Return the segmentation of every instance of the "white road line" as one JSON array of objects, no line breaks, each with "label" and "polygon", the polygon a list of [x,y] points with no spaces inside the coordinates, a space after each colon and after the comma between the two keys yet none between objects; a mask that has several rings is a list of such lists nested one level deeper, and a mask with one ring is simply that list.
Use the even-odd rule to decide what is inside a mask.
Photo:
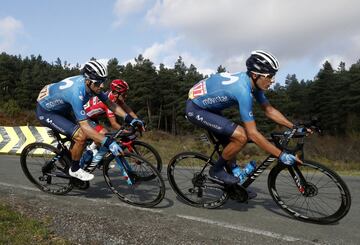
[{"label": "white road line", "polygon": [[268,231],[257,229],[247,227],[238,225],[233,225],[228,223],[211,220],[192,216],[181,215],[177,215],[178,217],[186,219],[200,222],[219,226],[235,230],[252,233],[265,236],[282,240],[289,242],[293,242],[297,241],[306,242],[312,244],[321,244],[299,238],[294,237],[280,234]]},{"label": "white road line", "polygon": [[[162,210],[160,210],[145,208],[133,206],[132,205],[121,202],[115,202],[108,201],[104,199],[96,199],[84,197],[75,196],[71,196],[71,198],[75,198],[76,199],[90,201],[96,203],[103,203],[109,205],[124,207],[140,210],[146,211],[154,213],[162,213]],[[39,189],[31,187],[21,185],[4,183],[5,182],[0,182],[0,184],[1,186],[12,187],[26,190],[35,191],[40,193],[44,193],[39,190]]]},{"label": "white road line", "polygon": [[[297,238],[272,232],[263,230],[246,227],[245,226],[233,225],[228,223],[211,220],[198,217],[183,215],[176,215],[177,217],[185,219],[204,223],[214,225],[220,226],[222,227],[240,231],[252,233],[265,236],[282,240],[289,242],[300,241],[306,242],[312,244],[319,244],[299,238]],[[72,196],[71,198],[75,198],[77,199],[91,201],[95,203],[104,203],[110,205],[124,207],[156,213],[163,213],[163,210],[158,210],[133,206],[125,203],[115,203],[101,199],[96,199],[81,197]],[[31,187],[21,185],[4,183],[5,182],[0,182],[0,186],[13,187],[26,190],[41,192],[39,189]]]}]

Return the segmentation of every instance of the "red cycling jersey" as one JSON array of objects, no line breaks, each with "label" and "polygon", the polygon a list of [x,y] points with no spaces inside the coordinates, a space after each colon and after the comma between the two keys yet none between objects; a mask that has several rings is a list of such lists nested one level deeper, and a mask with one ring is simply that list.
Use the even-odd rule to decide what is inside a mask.
[{"label": "red cycling jersey", "polygon": [[[106,116],[108,118],[114,117],[115,115],[107,106],[107,105],[100,100],[99,100],[97,96],[93,96],[84,107],[87,115],[90,119],[95,119],[96,121],[100,117]],[[111,92],[107,94],[109,98],[112,102],[115,102],[116,98]],[[118,104],[121,105],[121,100],[119,100]]]}]

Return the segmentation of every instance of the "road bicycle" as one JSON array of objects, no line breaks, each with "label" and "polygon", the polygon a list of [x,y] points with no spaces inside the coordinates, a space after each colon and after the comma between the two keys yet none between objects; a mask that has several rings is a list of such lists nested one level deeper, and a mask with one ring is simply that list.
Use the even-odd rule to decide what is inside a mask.
[{"label": "road bicycle", "polygon": [[[160,203],[163,199],[165,195],[165,185],[162,176],[154,166],[141,156],[137,154],[125,151],[123,155],[114,156],[109,150],[96,166],[86,165],[84,169],[92,173],[97,169],[102,169],[103,175],[106,183],[113,193],[122,201],[132,205],[144,207],[152,207]],[[63,195],[69,192],[75,187],[86,190],[89,186],[89,182],[79,180],[68,175],[68,171],[71,164],[71,157],[68,145],[71,139],[66,138],[62,138],[60,134],[52,130],[50,132],[55,137],[56,147],[50,144],[38,142],[32,143],[26,146],[21,153],[20,160],[22,169],[27,178],[37,187],[41,190],[48,193],[58,195]],[[111,137],[118,138],[122,138],[122,134],[125,130],[120,130]]]},{"label": "road bicycle", "polygon": [[[220,142],[216,139],[214,135],[208,132],[208,139],[214,145],[214,149],[211,155],[207,156],[201,153],[195,152],[182,152],[173,157],[170,161],[167,170],[167,175],[172,188],[178,196],[188,204],[196,207],[211,208],[216,208],[222,206],[230,198],[242,202],[248,201],[249,196],[246,188],[250,186],[270,165],[274,165],[269,172],[267,184],[271,196],[278,206],[294,218],[303,221],[321,224],[330,224],[338,221],[348,213],[351,205],[351,196],[348,187],[338,174],[321,164],[310,160],[305,160],[304,149],[304,144],[307,133],[299,132],[295,127],[294,129],[279,133],[272,133],[270,140],[279,148],[287,152],[298,155],[303,162],[302,164],[297,163],[293,166],[288,166],[276,160],[278,159],[271,155],[266,158],[245,181],[242,185],[238,184],[234,185],[226,185],[222,182],[216,179],[211,178],[208,174],[210,166],[214,165],[215,161],[214,157],[221,155],[220,146]],[[319,129],[314,124],[310,125],[302,125],[315,130]]]}]

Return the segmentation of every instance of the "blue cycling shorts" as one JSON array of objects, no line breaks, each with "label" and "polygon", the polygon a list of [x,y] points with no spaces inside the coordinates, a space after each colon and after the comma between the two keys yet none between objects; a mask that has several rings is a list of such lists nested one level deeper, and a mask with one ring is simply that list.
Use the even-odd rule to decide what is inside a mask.
[{"label": "blue cycling shorts", "polygon": [[220,112],[213,112],[202,108],[198,106],[189,99],[186,103],[186,115],[189,121],[196,125],[200,127],[208,130],[215,134],[215,136],[223,142],[231,136],[235,130],[237,126],[235,123],[226,118],[227,117],[222,116]]},{"label": "blue cycling shorts", "polygon": [[60,133],[70,138],[74,137],[73,136],[79,128],[80,127],[72,113],[69,112],[65,113],[67,114],[56,111],[48,111],[44,109],[38,104],[36,108],[36,115],[39,120],[41,124],[54,130],[55,131]]}]

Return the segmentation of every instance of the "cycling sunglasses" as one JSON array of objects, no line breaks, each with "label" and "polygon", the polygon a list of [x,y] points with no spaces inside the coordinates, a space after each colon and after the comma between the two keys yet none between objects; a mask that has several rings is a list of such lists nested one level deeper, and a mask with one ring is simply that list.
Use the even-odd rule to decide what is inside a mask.
[{"label": "cycling sunglasses", "polygon": [[99,80],[92,79],[88,79],[93,82],[94,86],[98,87],[105,82],[105,79],[97,79]]},{"label": "cycling sunglasses", "polygon": [[265,78],[271,79],[273,82],[275,79],[275,74],[265,74],[253,72],[254,74],[259,75]]}]

